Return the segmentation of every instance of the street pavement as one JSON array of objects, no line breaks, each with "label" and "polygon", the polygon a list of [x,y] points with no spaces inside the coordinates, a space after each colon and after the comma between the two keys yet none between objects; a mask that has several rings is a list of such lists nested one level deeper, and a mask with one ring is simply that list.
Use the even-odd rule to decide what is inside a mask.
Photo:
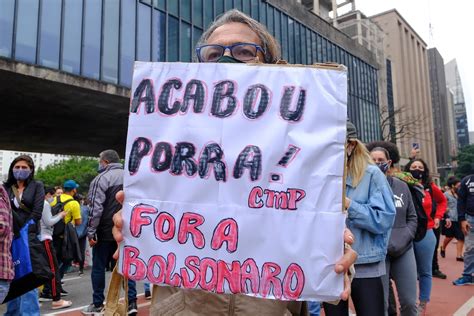
[{"label": "street pavement", "polygon": [[[463,268],[463,263],[455,261],[455,244],[451,243],[448,247],[446,253],[446,258],[439,257],[440,268],[448,277],[444,280],[434,278],[432,292],[431,301],[428,307],[428,316],[474,316],[474,285],[468,286],[453,286],[452,281],[461,275]],[[92,302],[92,288],[90,278],[90,269],[86,269],[85,274],[80,278],[76,272],[66,274],[64,280],[65,284],[63,288],[70,293],[65,299],[71,300],[73,304],[70,308],[63,310],[54,310],[50,310],[51,302],[43,302],[41,308],[41,315],[50,316],[56,315],[67,316],[76,316],[81,315],[80,310]],[[149,311],[150,301],[145,300],[143,292],[143,283],[139,282],[137,285],[139,311],[138,316],[148,315]],[[5,306],[0,304],[0,314],[5,313]],[[106,272],[106,278],[107,284],[110,277],[110,272]]]}]

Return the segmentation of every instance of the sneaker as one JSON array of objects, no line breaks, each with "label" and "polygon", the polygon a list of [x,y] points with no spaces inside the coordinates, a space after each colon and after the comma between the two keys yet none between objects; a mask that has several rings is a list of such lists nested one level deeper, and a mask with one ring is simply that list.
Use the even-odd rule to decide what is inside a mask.
[{"label": "sneaker", "polygon": [[421,301],[420,301],[417,308],[417,315],[420,316],[424,316],[426,315],[427,307],[427,302]]},{"label": "sneaker", "polygon": [[432,274],[432,277],[434,277],[442,279],[446,279],[447,277],[446,275],[439,270],[434,270]]},{"label": "sneaker", "polygon": [[464,262],[462,261],[464,261],[464,257],[456,257],[456,261]]},{"label": "sneaker", "polygon": [[61,289],[60,294],[62,296],[67,296],[70,294],[68,292],[63,289]]},{"label": "sneaker", "polygon": [[149,291],[145,291],[145,298],[146,300],[150,300],[151,298],[151,292]]},{"label": "sneaker", "polygon": [[93,304],[90,304],[90,305],[82,309],[81,312],[84,315],[103,315],[104,313],[104,305],[97,307]]},{"label": "sneaker", "polygon": [[51,309],[54,310],[66,308],[71,306],[72,304],[72,302],[71,301],[63,300],[61,298],[61,300],[54,302],[52,302]]},{"label": "sneaker", "polygon": [[138,311],[137,305],[136,301],[131,301],[130,303],[129,301],[128,308],[128,313],[126,314],[131,315],[136,315]]},{"label": "sneaker", "polygon": [[459,286],[466,285],[474,285],[474,283],[473,276],[467,276],[465,275],[461,277],[454,281],[453,280],[453,285]]},{"label": "sneaker", "polygon": [[41,293],[39,297],[39,302],[48,302],[53,300],[51,299],[53,299],[51,294],[49,293]]}]

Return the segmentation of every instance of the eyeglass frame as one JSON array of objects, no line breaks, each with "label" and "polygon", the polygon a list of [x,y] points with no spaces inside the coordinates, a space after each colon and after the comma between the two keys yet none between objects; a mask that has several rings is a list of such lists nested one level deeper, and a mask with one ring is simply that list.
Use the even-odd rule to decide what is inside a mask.
[{"label": "eyeglass frame", "polygon": [[248,45],[253,46],[256,48],[256,52],[254,58],[257,57],[259,50],[265,57],[265,50],[259,45],[253,43],[239,42],[240,43],[235,43],[231,45],[210,44],[201,45],[201,46],[195,48],[196,54],[197,57],[200,63],[212,62],[210,61],[203,61],[201,58],[201,49],[205,47],[213,46],[217,46],[223,48],[223,52],[221,56],[218,58],[220,58],[225,55],[226,50],[228,49],[232,57],[235,58],[240,61],[245,62],[245,61],[239,59],[234,56],[232,50],[235,46],[244,45]]}]

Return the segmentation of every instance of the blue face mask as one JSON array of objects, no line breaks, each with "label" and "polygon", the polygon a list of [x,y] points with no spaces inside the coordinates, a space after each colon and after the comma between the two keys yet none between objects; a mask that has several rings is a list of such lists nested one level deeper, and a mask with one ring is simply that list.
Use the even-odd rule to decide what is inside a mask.
[{"label": "blue face mask", "polygon": [[31,170],[23,169],[17,169],[13,170],[13,175],[16,180],[24,181],[25,180],[30,176],[31,172]]},{"label": "blue face mask", "polygon": [[388,170],[390,166],[388,162],[381,162],[377,163],[377,165],[382,172],[382,174],[383,172],[385,175]]},{"label": "blue face mask", "polygon": [[215,62],[220,63],[243,63],[243,62],[231,56],[226,55],[223,55]]},{"label": "blue face mask", "polygon": [[99,173],[103,172],[106,168],[106,166],[105,166],[100,163],[99,164],[97,170],[98,174]]}]

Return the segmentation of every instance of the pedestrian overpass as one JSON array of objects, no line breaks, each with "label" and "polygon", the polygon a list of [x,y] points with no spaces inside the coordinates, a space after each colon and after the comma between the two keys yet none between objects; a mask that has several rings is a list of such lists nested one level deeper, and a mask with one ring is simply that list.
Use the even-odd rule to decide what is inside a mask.
[{"label": "pedestrian overpass", "polygon": [[0,136],[0,149],[9,150],[92,156],[97,156],[104,149],[116,149],[122,157],[125,153],[130,89],[56,70],[28,64],[0,57],[0,105],[1,109],[0,122],[2,129]]}]

